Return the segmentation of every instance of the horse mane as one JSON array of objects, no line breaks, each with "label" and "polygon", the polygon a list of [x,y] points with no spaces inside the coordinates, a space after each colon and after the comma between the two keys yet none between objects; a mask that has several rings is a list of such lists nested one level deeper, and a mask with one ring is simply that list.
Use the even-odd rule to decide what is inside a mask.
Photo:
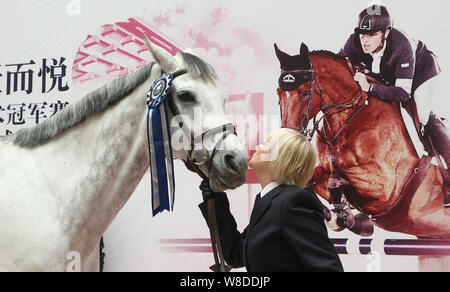
[{"label": "horse mane", "polygon": [[5,138],[12,140],[14,145],[25,147],[32,147],[41,144],[84,121],[89,116],[99,113],[103,111],[123,98],[129,95],[133,90],[147,79],[155,63],[153,62],[128,75],[118,78],[88,94],[76,103],[67,107],[52,117],[45,120],[34,127],[21,129],[16,133]]},{"label": "horse mane", "polygon": [[335,53],[327,50],[316,50],[311,52],[310,51],[310,55],[315,56],[320,55],[324,55],[329,56],[335,58],[339,60],[346,60],[346,57]]},{"label": "horse mane", "polygon": [[[33,147],[43,143],[51,139],[65,131],[79,124],[92,115],[102,112],[128,95],[137,87],[143,83],[150,75],[155,63],[153,62],[132,73],[114,80],[100,88],[90,93],[74,104],[70,105],[52,117],[45,120],[34,127],[21,129],[17,133],[1,138],[1,140],[10,140],[15,145],[23,147]],[[217,74],[211,66],[198,57],[188,53],[181,52],[187,71],[194,77],[200,78],[208,82],[213,82],[217,78]]]}]

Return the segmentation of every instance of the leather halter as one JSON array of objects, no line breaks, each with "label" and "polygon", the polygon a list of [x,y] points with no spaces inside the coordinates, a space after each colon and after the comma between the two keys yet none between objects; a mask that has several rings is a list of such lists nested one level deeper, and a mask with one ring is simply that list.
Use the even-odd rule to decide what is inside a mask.
[{"label": "leather halter", "polygon": [[[180,120],[179,125],[180,129],[189,137],[191,138],[191,143],[187,158],[184,162],[186,166],[189,170],[198,174],[202,179],[206,179],[209,177],[209,173],[212,169],[213,165],[213,160],[219,148],[227,137],[231,134],[237,135],[235,126],[231,123],[228,123],[208,130],[196,137],[184,127],[184,123]],[[216,143],[210,155],[203,145],[202,142],[206,136],[211,137],[222,132],[223,134],[220,139]],[[180,116],[180,112],[172,95],[168,100],[169,108],[174,116]],[[196,147],[201,147],[204,155],[198,161],[193,155]],[[186,68],[173,73],[174,79],[179,76],[183,75],[187,73]],[[206,174],[201,170],[199,166],[203,165],[207,165],[208,173]]]}]

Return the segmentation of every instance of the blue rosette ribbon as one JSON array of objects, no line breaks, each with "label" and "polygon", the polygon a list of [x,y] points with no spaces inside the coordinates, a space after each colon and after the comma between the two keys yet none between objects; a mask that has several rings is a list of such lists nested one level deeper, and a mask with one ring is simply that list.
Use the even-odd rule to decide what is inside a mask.
[{"label": "blue rosette ribbon", "polygon": [[152,207],[153,217],[165,210],[169,211],[173,211],[175,191],[175,185],[173,159],[168,109],[168,103],[167,99],[174,79],[173,74],[167,73],[161,76],[151,87],[147,97],[148,112],[147,117],[147,134],[149,149],[151,177],[152,193]]}]

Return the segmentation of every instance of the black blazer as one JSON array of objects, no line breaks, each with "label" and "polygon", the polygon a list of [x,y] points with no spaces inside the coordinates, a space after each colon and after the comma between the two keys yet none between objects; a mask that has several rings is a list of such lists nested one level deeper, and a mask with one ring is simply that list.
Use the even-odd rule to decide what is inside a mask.
[{"label": "black blazer", "polygon": [[[328,272],[339,272],[344,271],[341,262],[331,241],[328,236],[324,220],[323,210],[312,193],[304,189],[284,185],[280,185],[255,202],[250,221],[242,234],[237,230],[237,226],[234,218],[230,212],[228,199],[225,193],[219,193],[215,196],[216,214],[222,247],[226,263],[236,268],[245,266],[248,272],[311,272],[315,271]],[[199,207],[207,221],[207,205],[204,201]]]}]

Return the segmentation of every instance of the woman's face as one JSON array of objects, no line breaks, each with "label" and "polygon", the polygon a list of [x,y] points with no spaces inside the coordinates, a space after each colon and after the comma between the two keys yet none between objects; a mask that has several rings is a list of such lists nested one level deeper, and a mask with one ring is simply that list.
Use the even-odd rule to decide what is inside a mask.
[{"label": "woman's face", "polygon": [[270,138],[269,136],[265,144],[261,144],[257,146],[256,147],[256,151],[249,162],[249,166],[253,169],[260,169],[264,167],[268,167],[268,166],[270,159],[271,146],[270,145]]}]

